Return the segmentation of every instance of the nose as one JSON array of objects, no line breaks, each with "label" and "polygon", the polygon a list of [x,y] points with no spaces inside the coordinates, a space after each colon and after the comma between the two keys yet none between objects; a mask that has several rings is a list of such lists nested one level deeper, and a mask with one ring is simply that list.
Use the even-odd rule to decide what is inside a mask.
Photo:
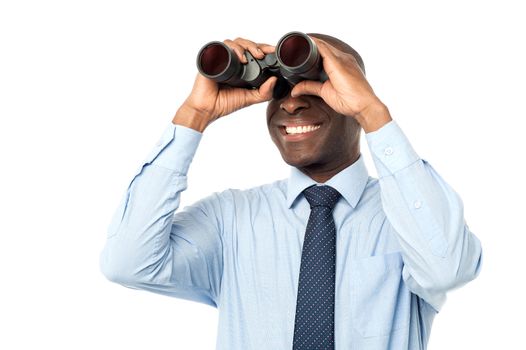
[{"label": "nose", "polygon": [[280,105],[280,108],[285,111],[289,114],[291,115],[299,113],[301,110],[310,108],[310,104],[309,103],[306,99],[301,96],[295,97],[290,96],[290,93],[282,102]]}]

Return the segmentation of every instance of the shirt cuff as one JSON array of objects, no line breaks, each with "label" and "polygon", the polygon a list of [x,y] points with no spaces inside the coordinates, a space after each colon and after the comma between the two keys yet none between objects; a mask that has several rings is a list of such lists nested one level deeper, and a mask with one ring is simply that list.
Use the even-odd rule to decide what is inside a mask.
[{"label": "shirt cuff", "polygon": [[185,175],[188,171],[191,162],[194,156],[202,136],[202,133],[190,128],[180,125],[176,125],[170,122],[169,126],[165,129],[161,137],[154,148],[146,158],[144,163],[149,163],[169,169]]},{"label": "shirt cuff", "polygon": [[407,138],[396,122],[392,120],[376,131],[365,134],[378,174],[379,178],[391,175],[407,167],[420,159]]}]

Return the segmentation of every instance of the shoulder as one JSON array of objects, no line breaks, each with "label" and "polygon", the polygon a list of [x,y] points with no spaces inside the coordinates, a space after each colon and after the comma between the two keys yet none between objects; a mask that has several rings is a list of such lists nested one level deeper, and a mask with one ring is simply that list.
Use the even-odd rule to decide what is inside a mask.
[{"label": "shoulder", "polygon": [[380,183],[378,179],[374,177],[369,176],[359,202],[359,206],[364,207],[377,206],[381,207],[381,192]]},{"label": "shoulder", "polygon": [[259,205],[266,202],[274,204],[282,200],[285,201],[286,196],[287,182],[286,178],[269,183],[246,189],[241,189],[231,188],[216,192],[204,197],[190,205],[185,207],[184,210],[195,209],[210,213],[223,214],[230,213],[240,208],[245,208]]},{"label": "shoulder", "polygon": [[375,177],[371,176],[368,176],[368,180],[366,184],[364,192],[369,192],[373,193],[375,192],[379,192],[380,188],[380,186],[379,179]]},{"label": "shoulder", "polygon": [[224,190],[225,191],[215,193],[216,199],[225,202],[251,204],[261,201],[272,200],[278,200],[282,198],[286,198],[287,181],[286,179],[282,179],[273,182],[246,189],[236,189],[232,188]]},{"label": "shoulder", "polygon": [[201,199],[194,204],[194,206],[213,208],[223,208],[223,209],[238,205],[249,205],[258,203],[262,201],[274,201],[286,198],[287,188],[287,179],[281,179],[273,182],[246,189],[229,188],[221,191],[215,192]]}]

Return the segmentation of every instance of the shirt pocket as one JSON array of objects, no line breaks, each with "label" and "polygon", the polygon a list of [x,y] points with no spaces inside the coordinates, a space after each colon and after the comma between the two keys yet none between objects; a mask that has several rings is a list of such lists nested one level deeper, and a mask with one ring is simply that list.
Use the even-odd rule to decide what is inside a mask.
[{"label": "shirt pocket", "polygon": [[400,252],[392,253],[353,260],[353,268],[351,272],[352,294],[351,298],[352,318],[353,327],[364,337],[374,337],[385,336],[396,330],[407,328],[409,324],[411,294],[402,278],[403,261]]}]

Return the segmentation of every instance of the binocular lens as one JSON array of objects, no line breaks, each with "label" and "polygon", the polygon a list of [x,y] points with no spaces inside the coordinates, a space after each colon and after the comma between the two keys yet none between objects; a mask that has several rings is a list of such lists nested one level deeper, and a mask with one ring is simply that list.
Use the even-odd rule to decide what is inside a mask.
[{"label": "binocular lens", "polygon": [[305,63],[308,59],[311,52],[310,42],[302,35],[293,35],[295,34],[289,36],[282,40],[279,49],[278,56],[282,63],[288,67],[294,68],[300,66]]},{"label": "binocular lens", "polygon": [[228,65],[230,61],[230,56],[227,48],[223,45],[219,43],[212,43],[202,49],[198,58],[198,66],[203,73],[208,76],[216,76],[224,72]]}]

